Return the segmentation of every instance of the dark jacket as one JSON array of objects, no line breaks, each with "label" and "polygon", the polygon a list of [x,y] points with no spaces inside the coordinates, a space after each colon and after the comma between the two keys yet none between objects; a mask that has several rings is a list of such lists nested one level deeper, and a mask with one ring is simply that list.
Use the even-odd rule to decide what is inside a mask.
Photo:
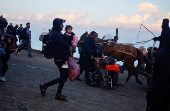
[{"label": "dark jacket", "polygon": [[81,55],[85,57],[89,57],[90,58],[92,54],[95,58],[96,56],[96,51],[95,44],[95,40],[93,39],[89,36],[87,37],[86,37],[82,45],[82,48]]},{"label": "dark jacket", "polygon": [[21,35],[20,39],[24,39],[25,40],[29,39],[29,35],[27,33],[27,27],[25,27],[22,31],[20,37]]},{"label": "dark jacket", "polygon": [[165,43],[164,38],[165,38],[164,35],[166,35],[169,31],[170,33],[170,29],[169,28],[167,29],[163,29],[161,35],[162,36],[156,37],[155,36],[154,41],[160,41],[159,50],[163,47],[164,47],[164,41]]},{"label": "dark jacket", "polygon": [[12,32],[13,34],[11,35],[16,36],[17,32],[17,27],[14,27]]},{"label": "dark jacket", "polygon": [[13,26],[8,25],[7,30],[7,34],[12,35],[13,33]]},{"label": "dark jacket", "polygon": [[170,32],[167,32],[166,34],[162,36],[162,41],[164,44],[162,48],[157,52],[154,65],[153,74],[152,82],[150,90],[150,94],[148,91],[149,98],[148,96],[150,102],[150,106],[152,110],[150,111],[168,111],[167,108],[167,104],[170,104]]},{"label": "dark jacket", "polygon": [[72,46],[73,36],[74,35],[76,35],[72,32],[70,36],[66,36],[64,32],[64,34],[63,37],[66,42],[69,46]]},{"label": "dark jacket", "polygon": [[23,29],[23,27],[19,27],[17,30],[17,35],[21,35],[20,34]]},{"label": "dark jacket", "polygon": [[52,31],[50,37],[54,51],[54,59],[57,60],[62,60],[67,58],[68,57],[66,53],[67,53],[67,50],[68,52],[70,48],[69,46],[65,41],[62,36],[63,36],[60,31],[61,31],[60,26],[63,22],[63,20],[58,18],[56,18],[55,20],[54,18]]},{"label": "dark jacket", "polygon": [[[3,62],[4,61],[7,63],[10,58],[10,53],[12,53],[10,49],[12,49],[10,47],[11,43],[8,43],[8,38],[12,38],[11,37],[10,35],[5,35],[4,40],[2,44],[2,45],[4,48],[4,50],[6,54],[3,58]],[[12,42],[12,41],[11,40],[11,42]]]},{"label": "dark jacket", "polygon": [[94,67],[95,65],[94,59],[91,59],[91,55],[93,55],[93,57],[96,57],[96,52],[95,43],[94,39],[93,39],[89,36],[90,37],[86,37],[82,45],[82,49],[80,55],[80,69],[84,69],[85,70],[89,68],[90,67]]}]

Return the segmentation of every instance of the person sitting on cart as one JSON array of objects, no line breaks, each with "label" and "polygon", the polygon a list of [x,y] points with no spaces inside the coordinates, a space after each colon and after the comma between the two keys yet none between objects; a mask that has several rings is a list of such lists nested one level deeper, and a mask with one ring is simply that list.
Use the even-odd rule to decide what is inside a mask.
[{"label": "person sitting on cart", "polygon": [[[95,66],[95,62],[94,59],[96,56],[95,40],[93,40],[97,37],[97,33],[94,31],[92,31],[88,37],[86,37],[82,45],[82,49],[80,53],[80,62],[79,60],[80,66],[80,75],[82,74],[84,70],[86,70],[91,67],[94,67]],[[80,80],[78,76],[76,79],[76,80]]]}]

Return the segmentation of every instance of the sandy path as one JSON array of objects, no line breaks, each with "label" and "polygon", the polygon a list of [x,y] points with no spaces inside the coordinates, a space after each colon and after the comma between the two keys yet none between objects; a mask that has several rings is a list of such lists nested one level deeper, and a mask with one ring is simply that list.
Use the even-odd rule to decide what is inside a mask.
[{"label": "sandy path", "polygon": [[[138,85],[135,80],[133,76],[126,85],[115,89],[109,90],[104,90],[100,88],[96,87],[91,87],[85,84],[85,81],[76,81],[72,82],[68,79],[63,90],[63,94],[68,95],[68,102],[59,101],[54,99],[57,89],[57,85],[52,86],[48,88],[46,93],[46,97],[42,97],[40,93],[39,86],[42,83],[47,82],[55,78],[59,77],[59,72],[57,66],[54,64],[53,59],[49,60],[45,58],[42,55],[34,53],[35,58],[27,58],[27,51],[21,51],[21,55],[17,56],[11,53],[11,58],[9,62],[9,69],[6,74],[6,78],[7,82],[0,82],[0,111],[21,111],[18,106],[22,104],[26,107],[28,111],[68,111],[66,110],[73,111],[95,111],[93,110],[100,111],[144,111],[146,106],[146,93],[148,88],[146,84],[146,80],[142,80],[144,85]],[[119,81],[122,82],[127,76],[127,74],[119,74]],[[84,74],[82,74],[81,79],[85,80],[84,79]],[[13,96],[16,99],[12,99]]]}]

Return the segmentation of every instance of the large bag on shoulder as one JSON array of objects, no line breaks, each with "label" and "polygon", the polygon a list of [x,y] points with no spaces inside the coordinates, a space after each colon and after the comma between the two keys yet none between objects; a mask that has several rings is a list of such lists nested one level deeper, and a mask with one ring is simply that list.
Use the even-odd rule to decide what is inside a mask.
[{"label": "large bag on shoulder", "polygon": [[54,57],[54,53],[51,39],[49,39],[52,37],[49,37],[49,38],[44,44],[43,42],[42,53],[47,59],[52,59]]},{"label": "large bag on shoulder", "polygon": [[69,79],[73,82],[80,74],[80,69],[78,65],[77,64],[77,63],[73,57],[69,57],[68,64],[68,73]]},{"label": "large bag on shoulder", "polygon": [[54,53],[52,45],[52,42],[51,41],[47,41],[46,44],[43,44],[42,53],[47,59],[52,59],[54,57]]},{"label": "large bag on shoulder", "polygon": [[20,31],[22,32],[19,33],[20,37],[19,36],[20,40],[21,40],[25,38],[24,35],[24,31],[25,33],[26,28],[22,28],[24,29]]}]

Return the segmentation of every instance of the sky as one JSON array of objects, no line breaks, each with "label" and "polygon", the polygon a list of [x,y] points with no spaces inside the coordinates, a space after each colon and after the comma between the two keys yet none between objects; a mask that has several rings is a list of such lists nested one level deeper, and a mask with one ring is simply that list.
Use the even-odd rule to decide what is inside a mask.
[{"label": "sky", "polygon": [[[115,36],[116,32],[116,28],[120,29],[118,34],[119,38],[119,43],[133,43],[146,40],[152,39],[154,36],[150,33],[143,27],[141,27],[141,30],[139,34],[140,26],[140,23],[144,25],[157,36],[159,36],[161,32],[162,19],[166,18],[170,18],[170,10],[169,3],[170,5],[170,0],[116,0],[57,0],[27,0],[1,0],[0,9],[0,15],[7,19],[8,23],[13,23],[14,27],[17,24],[23,24],[24,28],[27,22],[31,23],[30,29],[32,33],[32,43],[31,41],[32,48],[41,50],[42,44],[39,40],[39,36],[41,33],[44,27],[48,29],[52,28],[52,23],[55,18],[61,18],[66,20],[65,25],[73,25],[73,31],[79,38],[84,32],[88,31],[89,33],[92,31],[96,31],[101,39],[105,35],[109,34]],[[153,45],[153,41],[152,41],[145,44],[141,44],[146,48]],[[79,57],[78,52],[74,56]],[[159,45],[159,41],[156,44],[157,48]],[[141,45],[136,45],[137,48],[141,46]],[[137,38],[138,32],[139,35],[138,40]]]}]

